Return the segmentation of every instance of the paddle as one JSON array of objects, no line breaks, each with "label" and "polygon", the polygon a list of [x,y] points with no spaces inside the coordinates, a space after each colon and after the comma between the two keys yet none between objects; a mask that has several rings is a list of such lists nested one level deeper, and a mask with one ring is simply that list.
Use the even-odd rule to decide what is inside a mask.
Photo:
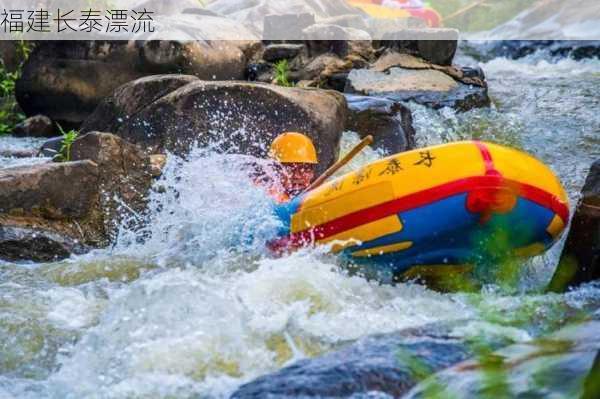
[{"label": "paddle", "polygon": [[347,154],[328,169],[307,188],[303,192],[307,192],[314,189],[318,187],[322,184],[330,177],[354,158],[365,147],[373,143],[374,140],[372,135],[368,135]]}]

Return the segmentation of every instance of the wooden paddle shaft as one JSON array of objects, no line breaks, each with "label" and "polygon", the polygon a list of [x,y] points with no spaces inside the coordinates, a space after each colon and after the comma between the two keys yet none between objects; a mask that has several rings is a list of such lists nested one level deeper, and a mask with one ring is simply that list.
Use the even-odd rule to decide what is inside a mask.
[{"label": "wooden paddle shaft", "polygon": [[373,143],[374,140],[372,135],[368,135],[347,154],[341,159],[333,165],[328,169],[307,188],[304,192],[312,190],[318,187],[326,181],[330,177],[349,162],[361,151],[367,146]]}]

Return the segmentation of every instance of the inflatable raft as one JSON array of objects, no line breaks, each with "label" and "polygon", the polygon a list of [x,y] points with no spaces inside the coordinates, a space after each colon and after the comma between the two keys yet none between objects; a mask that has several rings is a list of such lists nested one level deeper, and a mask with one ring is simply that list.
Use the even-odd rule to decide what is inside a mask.
[{"label": "inflatable raft", "polygon": [[401,153],[372,163],[354,172],[344,175],[294,199],[289,203],[277,206],[276,213],[285,226],[280,237],[270,243],[271,250],[288,251],[313,244],[329,244],[332,252],[345,254],[357,260],[365,260],[389,267],[395,272],[404,272],[415,266],[462,265],[506,255],[533,256],[542,253],[556,241],[569,221],[568,197],[558,179],[546,165],[521,151],[489,143],[471,141],[447,144]]},{"label": "inflatable raft", "polygon": [[388,19],[407,18],[411,17],[421,19],[426,23],[428,27],[441,27],[442,16],[434,9],[429,7],[411,7],[408,1],[396,0],[398,6],[393,8],[382,5],[384,1],[380,0],[348,0],[348,3],[353,6],[359,8],[372,17],[378,19]]}]

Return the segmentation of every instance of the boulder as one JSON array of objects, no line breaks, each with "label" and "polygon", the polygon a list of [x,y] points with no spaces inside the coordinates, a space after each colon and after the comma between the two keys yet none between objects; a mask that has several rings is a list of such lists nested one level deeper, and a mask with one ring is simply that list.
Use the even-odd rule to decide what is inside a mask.
[{"label": "boulder", "polygon": [[346,129],[357,132],[362,137],[371,134],[374,138],[374,142],[373,147],[384,150],[388,155],[410,150],[415,148],[415,131],[412,122],[412,114],[409,108],[395,101],[364,96],[348,95],[346,97],[349,106],[349,110]]},{"label": "boulder", "polygon": [[42,115],[36,115],[28,118],[16,125],[12,133],[14,136],[21,137],[51,137],[56,134],[56,129],[55,131],[54,125],[51,119],[46,116]]},{"label": "boulder", "polygon": [[455,397],[463,397],[474,398],[478,397],[561,398],[597,398],[600,393],[597,382],[598,374],[598,362],[597,357],[600,350],[599,321],[592,320],[576,325],[568,326],[557,332],[537,341],[512,345],[472,360],[465,361],[430,377],[414,388],[402,398]]},{"label": "boulder", "polygon": [[571,223],[570,230],[561,257],[560,261],[549,287],[551,291],[561,292],[568,288],[572,288],[588,282],[600,279],[600,159],[593,164],[581,193],[581,197]]},{"label": "boulder", "polygon": [[[312,397],[326,398],[371,397],[367,394],[378,394],[382,397],[400,397],[428,375],[469,358],[473,355],[473,349],[465,342],[452,336],[452,326],[433,325],[389,334],[376,335],[365,338],[340,350],[312,359],[301,360],[274,373],[260,377],[242,386],[231,397],[241,399],[273,397],[280,398]],[[490,347],[497,348],[499,344],[490,342]]]},{"label": "boulder", "polygon": [[403,53],[408,53],[422,58],[434,64],[441,65],[451,65],[458,46],[459,32],[454,29],[439,29],[404,29],[385,33],[382,38],[380,45]]},{"label": "boulder", "polygon": [[[262,47],[251,33],[230,20],[206,15],[179,14],[165,19],[163,23],[169,23],[169,29],[181,32],[188,40],[93,41],[43,41],[38,44],[24,66],[21,78],[16,83],[16,98],[27,115],[45,114],[66,128],[77,127],[93,111],[102,99],[109,95],[120,85],[143,76],[167,73],[185,73],[205,79],[244,79],[247,61]],[[217,32],[225,38],[240,37],[240,40],[203,40],[204,32]]]},{"label": "boulder", "polygon": [[[490,104],[486,83],[478,79],[472,79],[472,83],[478,82],[483,85],[466,84],[449,74],[445,67],[441,70],[433,67],[426,69],[411,69],[392,67],[383,72],[376,70],[353,70],[349,73],[345,89],[346,93],[388,98],[397,101],[412,101],[435,108],[450,107],[463,111],[478,107],[484,107]],[[451,69],[458,74],[459,70]],[[376,67],[381,68],[381,64]]]},{"label": "boulder", "polygon": [[101,172],[98,176],[98,189],[101,194],[100,205],[103,212],[104,232],[109,238],[114,232],[126,214],[142,214],[147,206],[146,196],[152,184],[152,170],[149,156],[134,145],[110,133],[91,132],[77,139],[73,144],[71,151],[73,161],[86,160],[93,161],[98,167]]},{"label": "boulder", "polygon": [[192,146],[212,144],[216,148],[265,158],[270,142],[280,133],[286,131],[301,131],[310,136],[316,144],[320,161],[319,171],[323,170],[337,159],[340,138],[345,124],[347,106],[344,97],[336,92],[313,89],[286,88],[272,85],[238,82],[209,82],[186,76],[154,76],[133,81],[121,87],[101,104],[82,126],[82,131],[110,131],[123,138],[142,147],[147,153],[160,153],[168,151],[184,156]]},{"label": "boulder", "polygon": [[270,62],[275,62],[286,59],[289,60],[294,58],[299,55],[304,48],[303,44],[297,44],[285,43],[283,44],[274,44],[268,45],[265,49],[262,57],[265,61]]},{"label": "boulder", "polygon": [[23,260],[46,261],[63,258],[72,253],[79,253],[91,247],[100,247],[108,245],[124,221],[128,223],[143,223],[142,217],[146,208],[146,195],[152,183],[152,171],[149,157],[135,146],[111,134],[94,132],[78,138],[73,144],[71,150],[71,162],[58,163],[54,162],[10,168],[0,169],[0,225],[3,229],[0,241],[0,257],[10,260]]},{"label": "boulder", "polygon": [[353,54],[361,56],[367,59],[371,58],[373,54],[373,50],[370,36],[367,32],[353,28],[343,27],[342,26],[319,23],[306,28],[302,32],[302,37],[307,48],[309,56],[316,56],[325,53],[333,53],[339,56],[344,57]]},{"label": "boulder", "polygon": [[22,261],[45,262],[57,261],[67,258],[72,254],[80,254],[85,252],[86,248],[76,240],[42,228],[32,228],[4,225],[0,225],[0,259],[15,262]]},{"label": "boulder", "polygon": [[97,198],[98,172],[98,166],[90,161],[80,161],[65,163],[49,163],[12,168],[0,169],[0,213],[18,216],[38,217],[57,220],[76,219],[83,218],[89,214]]}]

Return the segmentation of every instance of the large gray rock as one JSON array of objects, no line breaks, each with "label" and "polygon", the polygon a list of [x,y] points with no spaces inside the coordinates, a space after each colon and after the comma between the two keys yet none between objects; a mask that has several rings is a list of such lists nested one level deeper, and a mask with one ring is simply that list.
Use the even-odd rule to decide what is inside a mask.
[{"label": "large gray rock", "polygon": [[[72,162],[39,164],[0,170],[0,226],[4,229],[0,238],[0,257],[10,260],[24,260],[45,261],[67,257],[71,253],[78,253],[89,247],[101,247],[109,244],[123,221],[139,221],[139,215],[143,215],[146,208],[146,196],[152,182],[152,170],[149,157],[137,147],[111,134],[94,132],[81,137],[74,142],[71,151]],[[138,218],[129,218],[133,212]]]},{"label": "large gray rock", "polygon": [[597,398],[600,392],[597,382],[598,374],[597,356],[600,350],[600,322],[593,320],[577,325],[568,326],[556,333],[534,342],[512,345],[492,353],[460,363],[447,370],[430,377],[403,397],[412,399],[436,397],[462,397],[467,398],[490,397],[515,398]]},{"label": "large gray rock", "polygon": [[574,215],[564,249],[558,266],[549,288],[550,290],[562,292],[566,289],[578,286],[584,283],[600,279],[600,159],[592,165],[581,194],[581,198]]},{"label": "large gray rock", "polygon": [[451,65],[458,46],[459,32],[454,29],[443,29],[404,29],[385,33],[382,38],[381,45],[390,49],[418,56],[434,64],[443,65]]},{"label": "large gray rock", "polygon": [[149,153],[170,151],[184,156],[194,144],[204,145],[212,144],[220,149],[262,157],[266,156],[271,141],[279,134],[285,131],[300,131],[310,136],[315,141],[320,161],[320,170],[324,170],[337,159],[340,138],[345,124],[347,105],[342,95],[336,92],[313,89],[286,88],[272,85],[236,82],[214,82],[202,81],[189,76],[174,75],[143,78],[122,86],[110,97],[106,99],[82,126],[82,131],[110,131],[123,138],[140,146]]},{"label": "large gray rock", "polygon": [[384,99],[362,96],[346,95],[349,107],[349,111],[346,129],[357,132],[362,137],[373,134],[374,140],[373,148],[383,149],[388,154],[393,154],[413,149],[415,148],[415,132],[412,122],[412,113],[407,107],[399,103]]},{"label": "large gray rock", "polygon": [[[94,41],[43,41],[38,44],[24,66],[22,76],[17,83],[16,92],[17,100],[27,115],[43,114],[66,127],[78,126],[96,107],[102,99],[109,95],[120,85],[143,76],[166,73],[184,73],[210,80],[244,79],[248,59],[261,47],[260,42],[248,31],[231,20],[205,15],[179,14],[168,18],[170,30],[180,31],[187,40]],[[210,31],[217,32],[225,37],[240,37],[240,40],[203,40],[203,35]]]},{"label": "large gray rock", "polygon": [[421,68],[415,69],[392,67],[384,71],[374,69],[366,70],[352,70],[348,76],[345,89],[346,93],[388,98],[397,101],[412,101],[435,108],[450,107],[463,111],[478,107],[488,106],[490,102],[487,92],[487,86],[483,81],[481,86],[463,83],[447,73],[432,66],[426,69]]},{"label": "large gray rock", "polygon": [[[272,374],[264,376],[242,386],[231,397],[236,399],[259,398],[334,398],[365,397],[370,393],[376,393],[384,397],[400,397],[428,375],[469,358],[474,354],[473,349],[460,339],[454,338],[451,333],[452,325],[442,326],[434,325],[390,334],[369,336],[341,350],[313,359],[301,360]],[[489,342],[490,347],[498,347],[499,343]]]}]

